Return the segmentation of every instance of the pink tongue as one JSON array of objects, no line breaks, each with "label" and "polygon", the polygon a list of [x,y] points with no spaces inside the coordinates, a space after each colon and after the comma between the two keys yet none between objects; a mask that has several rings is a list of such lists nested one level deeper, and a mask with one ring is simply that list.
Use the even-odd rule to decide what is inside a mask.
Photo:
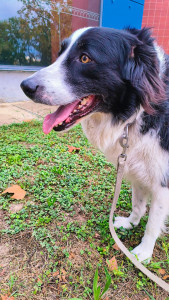
[{"label": "pink tongue", "polygon": [[65,106],[63,106],[63,105],[58,108],[56,112],[53,113],[46,116],[43,123],[43,132],[46,134],[50,133],[51,130],[60,123],[67,119],[67,118],[77,105],[79,101],[80,100],[77,100],[72,103],[68,104]]}]

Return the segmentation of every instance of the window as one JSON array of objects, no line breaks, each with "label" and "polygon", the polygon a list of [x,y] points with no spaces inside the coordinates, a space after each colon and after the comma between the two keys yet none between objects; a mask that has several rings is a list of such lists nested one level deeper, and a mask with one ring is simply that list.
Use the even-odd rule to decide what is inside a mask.
[{"label": "window", "polygon": [[53,0],[0,0],[0,65],[10,65],[33,66],[44,66],[48,65],[55,60],[62,40],[69,35],[75,30],[81,27],[90,26],[98,26],[99,22],[100,0],[59,0],[61,1]]}]

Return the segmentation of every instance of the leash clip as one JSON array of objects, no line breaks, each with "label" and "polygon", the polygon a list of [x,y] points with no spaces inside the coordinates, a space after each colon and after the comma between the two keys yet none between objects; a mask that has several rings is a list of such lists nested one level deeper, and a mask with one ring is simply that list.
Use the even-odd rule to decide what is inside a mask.
[{"label": "leash clip", "polygon": [[130,125],[130,123],[128,123],[124,128],[123,134],[122,135],[119,140],[119,142],[121,146],[123,149],[122,153],[118,156],[118,164],[122,162],[126,161],[127,157],[127,156],[126,152],[128,147],[129,147],[129,142],[128,144],[129,139],[128,134],[128,129]]}]

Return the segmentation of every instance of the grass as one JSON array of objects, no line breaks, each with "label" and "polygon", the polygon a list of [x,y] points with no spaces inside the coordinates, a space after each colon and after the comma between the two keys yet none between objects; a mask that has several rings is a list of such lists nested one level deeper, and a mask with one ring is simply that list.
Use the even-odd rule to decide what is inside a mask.
[{"label": "grass", "polygon": [[[142,273],[135,269],[128,259],[119,251],[113,248],[114,242],[109,232],[108,221],[111,203],[111,199],[116,176],[115,170],[110,163],[106,162],[104,156],[93,148],[84,136],[79,125],[67,133],[59,134],[53,131],[47,136],[42,133],[42,124],[36,121],[30,123],[16,124],[0,127],[0,193],[12,184],[19,184],[27,193],[24,200],[12,200],[9,194],[0,195],[0,215],[1,219],[0,252],[0,290],[3,295],[11,295],[17,299],[68,299],[72,298],[93,299],[93,283],[95,273],[98,267],[98,283],[103,292],[107,280],[105,274],[106,261],[115,256],[118,263],[118,270],[109,272],[112,278],[110,287],[102,299],[163,299],[167,300],[167,294],[145,277]],[[167,234],[157,241],[152,262],[148,268],[161,276],[158,270],[163,269],[166,276],[169,271],[169,240]],[[120,229],[117,234],[130,250],[139,243],[145,229],[147,216],[145,216],[138,227],[130,230]],[[117,214],[128,215],[131,210],[131,186],[124,181],[117,207]],[[23,208],[17,212],[11,211],[11,205],[23,202]],[[68,152],[68,145],[80,148],[79,152]]]}]

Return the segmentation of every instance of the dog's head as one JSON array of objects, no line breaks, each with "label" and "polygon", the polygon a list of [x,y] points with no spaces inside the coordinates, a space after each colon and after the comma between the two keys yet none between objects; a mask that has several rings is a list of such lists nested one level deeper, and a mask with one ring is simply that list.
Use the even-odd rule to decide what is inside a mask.
[{"label": "dog's head", "polygon": [[64,130],[73,126],[86,116],[97,111],[108,113],[112,113],[113,120],[126,120],[142,105],[145,110],[149,113],[153,111],[152,106],[164,98],[164,87],[160,76],[159,63],[153,40],[148,29],[137,30],[133,29],[119,30],[104,28],[84,28],[78,30],[67,39],[63,41],[58,59],[51,65],[41,70],[22,82],[21,86],[26,95],[36,102],[52,105],[59,105],[58,110],[54,113],[46,116],[43,126],[44,133],[49,133],[53,128],[58,131]]}]

